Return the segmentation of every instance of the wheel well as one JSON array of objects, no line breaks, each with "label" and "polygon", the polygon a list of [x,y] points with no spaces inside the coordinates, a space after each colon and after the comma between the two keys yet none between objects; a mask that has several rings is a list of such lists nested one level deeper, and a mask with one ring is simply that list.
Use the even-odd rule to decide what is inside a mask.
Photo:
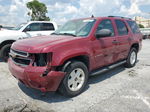
[{"label": "wheel well", "polygon": [[89,70],[89,57],[87,56],[81,55],[83,56],[79,56],[71,58],[70,60],[77,60],[83,62],[87,67]]},{"label": "wheel well", "polygon": [[62,67],[63,66],[69,61],[70,61],[74,60],[83,62],[87,67],[89,70],[89,57],[85,55],[83,55],[79,56],[73,57],[67,60],[63,63],[64,64],[58,67],[56,67],[56,70],[60,70]]},{"label": "wheel well", "polygon": [[139,51],[139,45],[140,44],[136,43],[132,45],[131,48],[136,48],[137,51]]},{"label": "wheel well", "polygon": [[15,42],[15,40],[7,40],[5,41],[0,44],[0,50],[4,45],[11,44],[14,42]]}]

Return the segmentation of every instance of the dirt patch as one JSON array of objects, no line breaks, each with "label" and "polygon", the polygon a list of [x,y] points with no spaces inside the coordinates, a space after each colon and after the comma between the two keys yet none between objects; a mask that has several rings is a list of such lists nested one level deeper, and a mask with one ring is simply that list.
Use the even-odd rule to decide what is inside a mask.
[{"label": "dirt patch", "polygon": [[[21,105],[9,106],[5,108],[4,108],[2,112],[56,112],[52,110],[48,111],[41,109],[34,105],[28,104],[23,104],[25,105]],[[0,110],[0,112],[1,112],[1,111]]]},{"label": "dirt patch", "polygon": [[136,70],[133,69],[128,71],[128,75],[131,77],[134,77],[138,75],[138,72],[137,74]]},{"label": "dirt patch", "polygon": [[144,64],[144,66],[150,66],[150,64]]}]

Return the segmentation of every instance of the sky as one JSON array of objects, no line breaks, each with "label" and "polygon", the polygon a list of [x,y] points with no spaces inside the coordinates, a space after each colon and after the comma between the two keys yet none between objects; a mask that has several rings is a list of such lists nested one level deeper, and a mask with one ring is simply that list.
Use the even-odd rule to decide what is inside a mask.
[{"label": "sky", "polygon": [[[54,21],[58,24],[63,24],[67,21],[71,19],[87,17],[91,17],[91,15],[94,15],[95,17],[104,16],[114,15],[117,16],[123,16],[132,18],[135,16],[142,16],[146,18],[150,18],[150,0],[38,0],[41,2],[45,3],[47,7],[48,11],[47,17],[48,16],[50,17],[52,21]],[[30,17],[26,15],[29,10],[26,7],[26,3],[32,0],[0,0],[0,24],[5,25],[13,26],[22,23],[26,22],[30,20]]]}]

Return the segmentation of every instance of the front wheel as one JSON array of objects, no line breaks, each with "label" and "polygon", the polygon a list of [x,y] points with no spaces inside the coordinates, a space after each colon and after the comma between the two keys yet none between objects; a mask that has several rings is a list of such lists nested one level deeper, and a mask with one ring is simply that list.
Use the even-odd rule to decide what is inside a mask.
[{"label": "front wheel", "polygon": [[135,48],[131,48],[131,49],[128,56],[125,66],[129,68],[135,66],[135,65],[137,61],[137,50]]},{"label": "front wheel", "polygon": [[85,64],[79,61],[72,61],[71,64],[70,64],[65,68],[64,72],[66,72],[66,74],[61,84],[60,85],[59,90],[63,95],[71,97],[75,96],[81,93],[84,89],[87,83],[88,77],[88,70]]},{"label": "front wheel", "polygon": [[6,45],[1,48],[0,54],[0,58],[4,61],[7,62],[8,58],[9,58],[9,54],[11,46],[11,44],[8,44]]}]

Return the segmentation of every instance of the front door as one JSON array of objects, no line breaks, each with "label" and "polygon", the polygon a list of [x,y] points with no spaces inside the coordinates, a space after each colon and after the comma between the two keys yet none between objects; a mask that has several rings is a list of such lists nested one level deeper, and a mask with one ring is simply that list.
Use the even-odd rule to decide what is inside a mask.
[{"label": "front door", "polygon": [[42,23],[32,23],[25,28],[25,32],[24,32],[28,37],[41,36],[42,34],[41,29]]},{"label": "front door", "polygon": [[96,48],[95,52],[96,50],[95,55],[95,59],[97,66],[98,67],[105,66],[113,63],[115,59],[113,58],[115,58],[114,55],[115,57],[117,43],[115,42],[117,41],[115,35],[114,28],[111,20],[107,19],[103,19],[105,20],[102,20],[98,26],[97,31],[104,29],[108,29],[112,32],[111,36],[107,37],[103,37],[97,38],[95,46],[96,44],[97,48],[96,46],[97,50]]}]

